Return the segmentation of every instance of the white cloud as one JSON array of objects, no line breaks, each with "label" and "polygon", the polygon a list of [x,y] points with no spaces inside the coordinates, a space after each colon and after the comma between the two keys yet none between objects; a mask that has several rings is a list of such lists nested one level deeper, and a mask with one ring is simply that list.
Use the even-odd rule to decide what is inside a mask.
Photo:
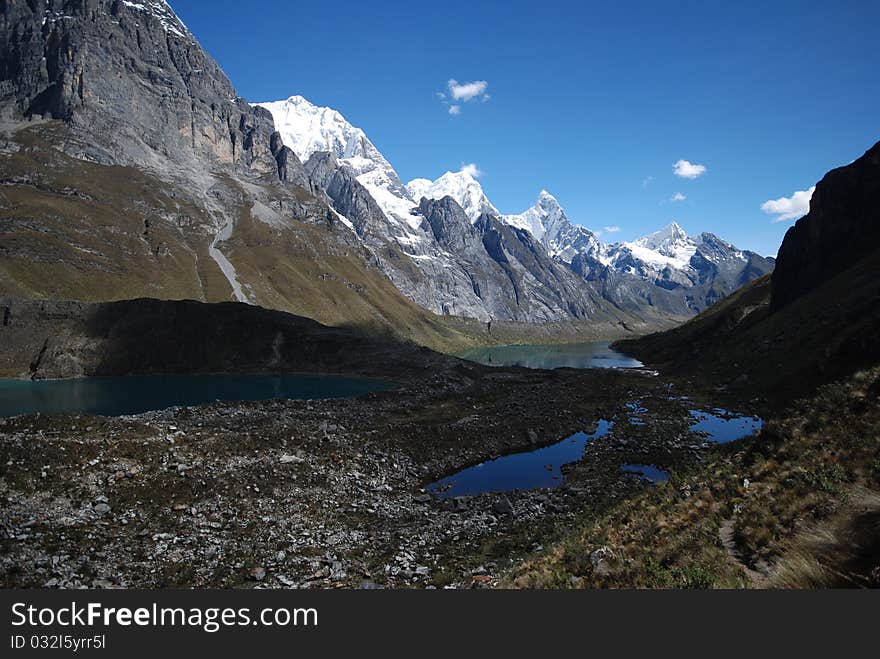
[{"label": "white cloud", "polygon": [[705,165],[692,163],[683,159],[675,163],[673,167],[674,172],[677,177],[687,179],[696,179],[706,173],[707,169]]},{"label": "white cloud", "polygon": [[484,174],[475,163],[469,163],[467,164],[462,164],[460,171],[464,173],[468,174],[474,178],[479,178]]},{"label": "white cloud", "polygon": [[649,185],[653,182],[654,178],[653,176],[649,176],[644,179],[642,183],[642,187],[643,189],[647,189]]},{"label": "white cloud", "polygon": [[455,101],[460,101],[465,103],[475,99],[481,99],[487,96],[486,92],[488,87],[488,81],[474,81],[466,83],[459,83],[453,79],[448,80],[449,93]]},{"label": "white cloud", "polygon": [[778,199],[765,202],[760,208],[765,214],[777,216],[771,220],[775,223],[788,221],[801,218],[809,212],[811,200],[816,188],[814,186],[805,191],[795,191],[791,197],[782,197]]},{"label": "white cloud", "polygon": [[686,200],[687,196],[679,192],[676,192],[669,200],[670,203],[682,202]]},{"label": "white cloud", "polygon": [[621,231],[621,227],[617,226],[606,226],[605,228],[604,226],[604,231],[610,233],[617,233]]},{"label": "white cloud", "polygon": [[474,101],[486,102],[492,97],[487,93],[488,85],[488,81],[476,81],[460,83],[454,79],[450,79],[447,84],[448,88],[448,92],[437,92],[436,96],[447,109],[450,115],[457,116],[462,113],[462,106],[467,103]]}]

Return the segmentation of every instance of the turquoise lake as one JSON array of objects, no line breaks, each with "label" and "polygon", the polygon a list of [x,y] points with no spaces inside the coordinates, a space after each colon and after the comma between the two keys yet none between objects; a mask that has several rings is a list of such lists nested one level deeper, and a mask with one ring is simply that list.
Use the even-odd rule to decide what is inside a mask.
[{"label": "turquoise lake", "polygon": [[85,413],[103,416],[121,416],[181,406],[191,406],[220,401],[230,402],[281,399],[326,399],[350,397],[393,388],[395,384],[386,380],[316,375],[177,375],[173,376],[146,376],[100,377],[51,381],[0,380],[0,418],[29,414]]},{"label": "turquoise lake", "polygon": [[577,369],[598,368],[639,368],[644,365],[637,360],[612,349],[608,342],[590,342],[590,343],[555,345],[534,345],[496,346],[472,349],[458,356],[484,365],[502,367],[517,366],[535,369],[544,369],[551,370],[564,367]]}]

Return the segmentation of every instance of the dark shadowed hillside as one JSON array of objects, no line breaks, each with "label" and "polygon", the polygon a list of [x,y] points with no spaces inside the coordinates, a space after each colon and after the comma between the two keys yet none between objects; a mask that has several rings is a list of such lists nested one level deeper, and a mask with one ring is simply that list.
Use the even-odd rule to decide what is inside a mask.
[{"label": "dark shadowed hillside", "polygon": [[457,365],[457,361],[413,344],[367,336],[353,329],[327,327],[309,319],[238,303],[207,304],[191,301],[134,300],[111,303],[43,302],[0,298],[0,377],[24,377],[36,379],[140,374],[265,372],[270,373],[320,372],[407,376]]}]

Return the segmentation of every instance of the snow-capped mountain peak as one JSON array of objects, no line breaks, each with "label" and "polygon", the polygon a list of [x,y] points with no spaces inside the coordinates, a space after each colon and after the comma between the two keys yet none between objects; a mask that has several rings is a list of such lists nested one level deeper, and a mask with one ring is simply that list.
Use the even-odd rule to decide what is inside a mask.
[{"label": "snow-capped mountain peak", "polygon": [[544,245],[550,255],[559,259],[569,265],[577,254],[587,254],[598,261],[604,261],[606,249],[595,234],[585,227],[572,223],[555,197],[545,189],[542,189],[535,204],[522,214],[504,216],[503,220],[510,226],[528,231],[540,242]]},{"label": "snow-capped mountain peak", "polygon": [[255,104],[268,110],[275,120],[275,126],[285,143],[304,162],[319,151],[328,151],[341,160],[362,158],[384,169],[393,171],[391,165],[367,137],[363,130],[351,124],[336,110],[315,105],[301,96],[292,96],[286,100]]},{"label": "snow-capped mountain peak", "polygon": [[561,206],[554,196],[544,189],[540,193],[535,204],[522,214],[504,216],[504,221],[511,226],[529,231],[538,241],[544,242],[545,238],[558,232],[561,226],[569,222]]},{"label": "snow-capped mountain peak", "polygon": [[562,207],[554,196],[546,190],[544,188],[540,193],[536,203],[531,210],[537,210],[543,215],[542,224],[546,230],[551,231],[552,227],[560,222],[568,220]]},{"label": "snow-capped mountain peak", "polygon": [[285,100],[255,104],[270,111],[274,118],[276,129],[281,135],[283,143],[294,151],[301,161],[305,162],[315,153],[328,152],[334,155],[340,164],[348,168],[368,191],[387,216],[415,228],[421,222],[409,212],[415,205],[403,185],[394,169],[361,129],[348,122],[342,114],[331,108],[317,106],[301,96],[295,95]]},{"label": "snow-capped mountain peak", "polygon": [[553,195],[545,189],[542,189],[540,193],[539,192],[538,203],[540,205],[544,205],[552,207],[560,207],[559,203]]},{"label": "snow-capped mountain peak", "polygon": [[668,266],[678,269],[683,269],[688,266],[699,245],[698,241],[690,237],[687,233],[677,222],[674,221],[659,231],[641,238],[633,242],[623,244],[635,257],[652,267],[661,269]]},{"label": "snow-capped mountain peak", "polygon": [[[680,313],[694,312],[715,300],[716,288],[708,287],[701,301],[695,302],[683,293],[717,280],[732,290],[753,258],[708,233],[692,238],[677,222],[632,242],[606,245],[590,229],[570,221],[563,207],[549,191],[542,188],[533,206],[521,214],[502,216],[488,199],[472,167],[445,173],[435,180],[416,178],[404,186],[390,164],[361,130],[348,122],[338,111],[314,105],[299,95],[286,100],[260,104],[271,112],[283,140],[304,163],[317,152],[330,152],[341,168],[354,175],[388,220],[386,225],[368,218],[370,230],[361,236],[372,248],[390,242],[425,274],[415,282],[394,263],[385,262],[390,278],[417,301],[446,314],[451,310],[486,318],[492,297],[483,298],[472,277],[462,277],[463,269],[492,256],[480,251],[481,240],[439,210],[433,215],[419,205],[422,199],[440,200],[450,196],[473,222],[487,212],[518,231],[510,240],[540,243],[548,256],[589,283],[602,281],[602,293],[619,308],[639,309],[657,304]],[[335,204],[358,211],[358,205],[345,195],[356,194],[344,187],[326,191]],[[754,272],[766,271],[769,265],[760,260]],[[461,262],[458,248],[466,250],[467,258]]]},{"label": "snow-capped mountain peak", "polygon": [[416,178],[405,185],[406,189],[414,201],[418,202],[423,198],[431,198],[429,195],[429,191],[434,182],[429,179],[423,178]]},{"label": "snow-capped mountain peak", "polygon": [[415,179],[406,186],[411,197],[416,201],[425,198],[438,200],[448,196],[455,200],[464,210],[473,223],[484,213],[499,214],[497,210],[488,199],[480,183],[468,171],[462,170],[457,172],[447,172],[433,182],[426,179]]},{"label": "snow-capped mountain peak", "polygon": [[673,221],[668,225],[659,231],[643,237],[634,242],[644,247],[651,249],[658,250],[670,247],[679,244],[687,243],[691,239],[685,230],[677,223],[677,222]]}]

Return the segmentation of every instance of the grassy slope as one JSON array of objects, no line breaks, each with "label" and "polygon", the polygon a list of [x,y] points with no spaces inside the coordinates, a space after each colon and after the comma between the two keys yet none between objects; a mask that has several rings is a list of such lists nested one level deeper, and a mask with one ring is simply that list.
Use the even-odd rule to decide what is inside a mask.
[{"label": "grassy slope", "polygon": [[4,183],[0,190],[0,291],[26,297],[59,299],[114,300],[149,295],[219,301],[231,299],[231,288],[208,253],[210,219],[207,214],[148,175],[129,167],[103,166],[74,159],[48,146],[44,138],[58,127],[45,125],[16,133],[16,151],[0,155]]},{"label": "grassy slope", "polygon": [[[231,287],[207,251],[217,229],[208,213],[185,194],[137,169],[91,163],[72,158],[51,147],[54,132],[63,130],[59,124],[45,124],[16,132],[10,147],[0,153],[4,181],[0,194],[0,294],[35,299],[113,301],[145,297],[176,300],[189,299],[212,302],[232,300]],[[239,217],[232,237],[222,248],[237,269],[239,278],[260,305],[313,318],[326,325],[351,325],[379,334],[391,334],[439,349],[458,350],[480,342],[463,327],[451,325],[404,298],[376,268],[368,266],[364,253],[355,246],[343,248],[328,224],[290,219],[288,226],[274,227],[254,219],[248,201],[228,209]],[[246,199],[241,186],[225,175],[215,179],[227,199]]]},{"label": "grassy slope", "polygon": [[[823,387],[814,397],[798,402],[781,421],[771,422],[757,438],[718,449],[712,462],[689,473],[674,474],[671,481],[612,507],[585,513],[564,538],[540,557],[527,561],[510,575],[504,585],[520,587],[663,587],[880,587],[880,368],[863,372],[846,381]],[[597,569],[590,557],[600,546],[609,548],[615,557]],[[724,546],[722,528],[732,531],[732,546]]]}]

